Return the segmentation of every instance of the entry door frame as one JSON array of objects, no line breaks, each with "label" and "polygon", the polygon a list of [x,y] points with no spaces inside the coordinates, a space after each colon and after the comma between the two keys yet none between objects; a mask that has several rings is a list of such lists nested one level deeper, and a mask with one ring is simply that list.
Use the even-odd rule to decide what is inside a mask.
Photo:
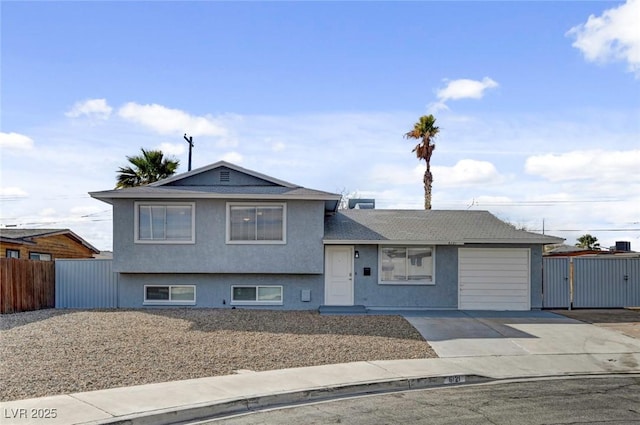
[{"label": "entry door frame", "polygon": [[[327,245],[325,248],[325,280],[324,305],[345,306],[354,306],[354,246],[344,245]],[[341,276],[345,279],[337,283],[343,283],[348,285],[348,290],[347,299],[337,302],[331,299],[330,293],[335,280],[332,269],[332,255],[344,255],[344,257],[348,263],[348,276]]]}]

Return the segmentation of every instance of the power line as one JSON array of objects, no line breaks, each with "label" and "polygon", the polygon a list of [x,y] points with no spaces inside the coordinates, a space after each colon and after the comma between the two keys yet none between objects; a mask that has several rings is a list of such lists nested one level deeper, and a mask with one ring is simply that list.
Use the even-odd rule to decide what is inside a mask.
[{"label": "power line", "polygon": [[[635,232],[640,231],[640,228],[634,229],[546,229],[545,227],[544,231],[547,232]],[[540,232],[544,229],[530,229],[530,231],[535,232]]]}]

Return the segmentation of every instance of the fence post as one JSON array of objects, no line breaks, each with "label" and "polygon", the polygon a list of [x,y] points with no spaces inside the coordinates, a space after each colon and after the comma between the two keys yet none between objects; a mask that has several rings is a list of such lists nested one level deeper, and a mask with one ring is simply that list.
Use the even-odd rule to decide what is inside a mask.
[{"label": "fence post", "polygon": [[574,261],[573,263],[574,258],[570,256],[569,261],[569,306],[568,310],[572,310],[573,306],[574,298]]}]

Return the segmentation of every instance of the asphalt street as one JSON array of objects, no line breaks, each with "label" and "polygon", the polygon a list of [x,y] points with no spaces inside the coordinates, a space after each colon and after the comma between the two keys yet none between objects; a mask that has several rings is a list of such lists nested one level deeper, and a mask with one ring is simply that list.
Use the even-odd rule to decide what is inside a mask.
[{"label": "asphalt street", "polygon": [[503,425],[564,424],[640,424],[640,375],[598,377],[538,379],[521,382],[501,383],[408,391],[379,395],[367,396],[301,405],[246,414],[198,423],[199,425],[314,424],[437,424]]}]

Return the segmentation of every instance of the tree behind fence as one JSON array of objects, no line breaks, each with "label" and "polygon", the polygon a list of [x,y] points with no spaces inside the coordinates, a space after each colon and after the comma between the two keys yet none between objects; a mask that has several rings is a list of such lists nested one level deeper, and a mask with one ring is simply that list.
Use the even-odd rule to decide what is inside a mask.
[{"label": "tree behind fence", "polygon": [[51,261],[42,261],[7,258],[0,258],[0,314],[28,311],[55,307],[55,263]]}]

